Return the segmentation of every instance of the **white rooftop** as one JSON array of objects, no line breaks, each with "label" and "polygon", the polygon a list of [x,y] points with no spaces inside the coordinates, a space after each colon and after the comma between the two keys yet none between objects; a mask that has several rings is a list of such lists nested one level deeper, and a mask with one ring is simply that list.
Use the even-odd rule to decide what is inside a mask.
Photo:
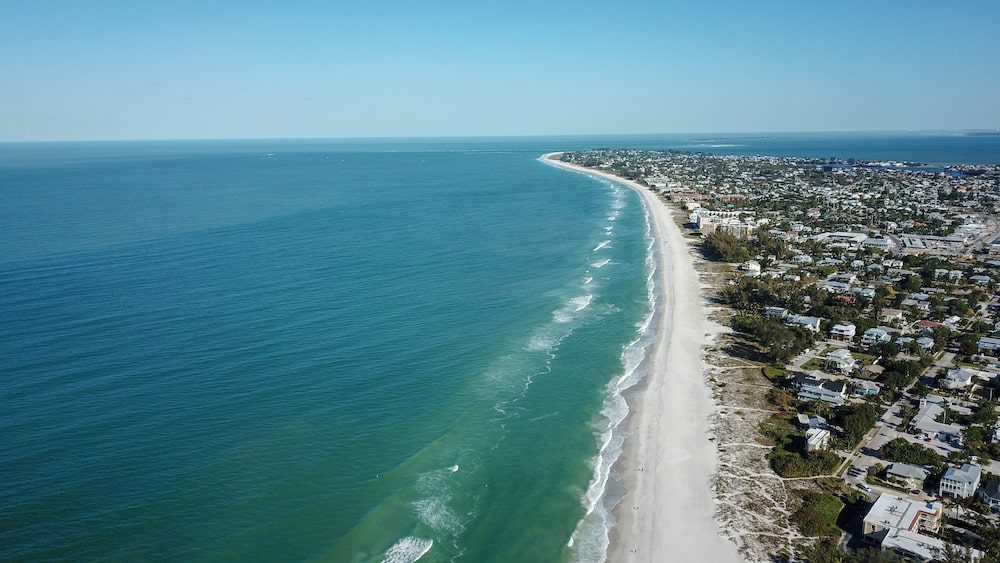
[{"label": "white rooftop", "polygon": [[900,530],[914,531],[918,528],[920,513],[932,514],[941,510],[942,506],[939,502],[929,503],[919,502],[886,493],[882,493],[864,518],[864,521],[882,528],[888,528]]}]

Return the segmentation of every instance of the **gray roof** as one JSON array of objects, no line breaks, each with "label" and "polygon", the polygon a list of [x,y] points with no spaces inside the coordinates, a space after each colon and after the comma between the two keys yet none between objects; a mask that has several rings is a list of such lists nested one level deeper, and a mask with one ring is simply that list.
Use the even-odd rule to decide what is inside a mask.
[{"label": "gray roof", "polygon": [[965,463],[961,468],[948,468],[941,479],[948,479],[954,481],[959,481],[967,483],[974,483],[981,478],[981,468],[975,465]]},{"label": "gray roof", "polygon": [[887,469],[887,474],[898,475],[907,478],[925,480],[929,475],[929,471],[919,466],[896,462],[889,465]]},{"label": "gray roof", "polygon": [[1000,500],[1000,481],[996,480],[989,480],[985,485],[980,488],[981,493],[990,498],[996,500]]}]

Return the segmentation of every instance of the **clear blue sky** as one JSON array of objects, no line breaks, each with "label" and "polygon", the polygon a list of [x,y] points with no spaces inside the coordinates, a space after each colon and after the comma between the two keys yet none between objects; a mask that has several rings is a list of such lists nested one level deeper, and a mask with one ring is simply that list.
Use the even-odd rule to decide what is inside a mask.
[{"label": "clear blue sky", "polygon": [[3,0],[0,4],[0,140],[494,135],[991,128],[1000,126],[1000,1],[755,2],[519,2],[422,2],[94,1]]}]

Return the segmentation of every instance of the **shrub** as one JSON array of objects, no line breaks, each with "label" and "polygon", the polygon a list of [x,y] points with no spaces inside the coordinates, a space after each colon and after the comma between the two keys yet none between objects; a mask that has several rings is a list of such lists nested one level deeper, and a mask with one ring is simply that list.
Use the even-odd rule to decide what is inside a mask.
[{"label": "shrub", "polygon": [[829,493],[809,491],[803,494],[803,504],[791,517],[792,521],[796,524],[804,535],[812,537],[822,537],[839,535],[840,531],[835,524],[844,505],[838,498]]}]

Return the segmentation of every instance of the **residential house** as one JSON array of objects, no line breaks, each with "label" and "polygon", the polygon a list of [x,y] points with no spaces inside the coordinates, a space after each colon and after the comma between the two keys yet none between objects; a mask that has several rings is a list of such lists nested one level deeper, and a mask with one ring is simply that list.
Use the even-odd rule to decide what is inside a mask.
[{"label": "residential house", "polygon": [[841,294],[849,292],[851,288],[850,284],[834,280],[827,280],[815,284],[818,288],[828,292],[828,293]]},{"label": "residential house", "polygon": [[846,393],[847,385],[842,381],[837,381],[827,380],[814,383],[807,383],[802,385],[797,396],[800,401],[810,401],[819,400],[837,406],[842,405],[846,399]]},{"label": "residential house", "polygon": [[767,317],[770,318],[784,319],[789,315],[789,311],[785,308],[771,306],[773,307],[764,307],[762,310],[762,314]]},{"label": "residential house", "polygon": [[996,480],[989,480],[977,491],[976,495],[979,500],[990,507],[991,511],[996,512],[1000,512],[1000,481]]},{"label": "residential house", "polygon": [[917,490],[922,488],[925,481],[929,476],[930,472],[922,467],[903,463],[896,462],[889,465],[886,471],[886,475],[891,479],[895,480],[905,485],[907,489],[913,490]]},{"label": "residential house", "polygon": [[898,323],[902,323],[905,319],[903,310],[886,308],[881,310],[880,318],[882,322],[889,324]]},{"label": "residential house", "polygon": [[871,346],[891,342],[891,336],[887,330],[880,328],[870,328],[864,332],[861,338],[861,345],[866,348]]},{"label": "residential house", "polygon": [[892,551],[910,559],[925,561],[937,560],[947,547],[946,543],[936,538],[920,533],[924,531],[934,532],[938,530],[943,512],[943,506],[938,502],[921,502],[886,493],[882,493],[863,519],[863,531],[865,541],[879,545],[883,551]]},{"label": "residential house", "polygon": [[826,367],[831,370],[846,374],[852,373],[857,367],[857,360],[851,354],[849,350],[845,349],[837,349],[825,355],[823,359]]},{"label": "residential house", "polygon": [[805,432],[805,441],[804,448],[807,454],[808,453],[819,450],[824,450],[829,449],[829,444],[831,436],[830,430],[818,428],[811,428]]},{"label": "residential house", "polygon": [[996,356],[1000,353],[1000,338],[986,337],[981,337],[978,343],[978,352],[985,355]]},{"label": "residential house", "polygon": [[[906,560],[926,562],[940,561],[942,556],[946,551],[948,547],[947,543],[935,537],[903,530],[892,530],[885,533],[879,544],[883,552],[890,551],[902,557]],[[982,554],[979,550],[972,549],[970,555],[972,561],[980,558]]]},{"label": "residential house", "polygon": [[872,396],[877,396],[881,390],[881,384],[871,381],[863,381],[853,381],[851,387],[854,395],[865,397]]},{"label": "residential house", "polygon": [[815,317],[798,315],[789,315],[785,320],[785,324],[790,325],[799,325],[815,333],[819,333],[822,320],[823,319]]},{"label": "residential house", "polygon": [[940,386],[945,389],[954,390],[964,389],[968,387],[972,384],[973,376],[972,372],[964,368],[950,369],[946,376],[940,380]]},{"label": "residential house", "polygon": [[797,416],[797,421],[800,426],[806,429],[827,429],[828,425],[827,421],[824,417],[817,415],[810,415],[803,413],[799,413]]},{"label": "residential house", "polygon": [[943,496],[946,494],[951,495],[957,498],[967,498],[973,496],[979,487],[982,474],[981,468],[976,465],[966,463],[960,468],[948,468],[942,477],[939,488],[939,494]]},{"label": "residential house", "polygon": [[856,326],[852,323],[838,323],[833,326],[830,331],[830,339],[833,340],[843,342],[852,342],[856,334]]},{"label": "residential house", "polygon": [[957,440],[961,439],[964,427],[958,424],[937,421],[944,414],[947,403],[942,396],[928,395],[927,397],[920,399],[918,412],[912,419],[910,424],[912,428],[928,436],[940,438],[946,440]]},{"label": "residential house", "polygon": [[969,280],[981,286],[988,286],[991,280],[990,277],[983,275],[974,275],[969,277]]}]

